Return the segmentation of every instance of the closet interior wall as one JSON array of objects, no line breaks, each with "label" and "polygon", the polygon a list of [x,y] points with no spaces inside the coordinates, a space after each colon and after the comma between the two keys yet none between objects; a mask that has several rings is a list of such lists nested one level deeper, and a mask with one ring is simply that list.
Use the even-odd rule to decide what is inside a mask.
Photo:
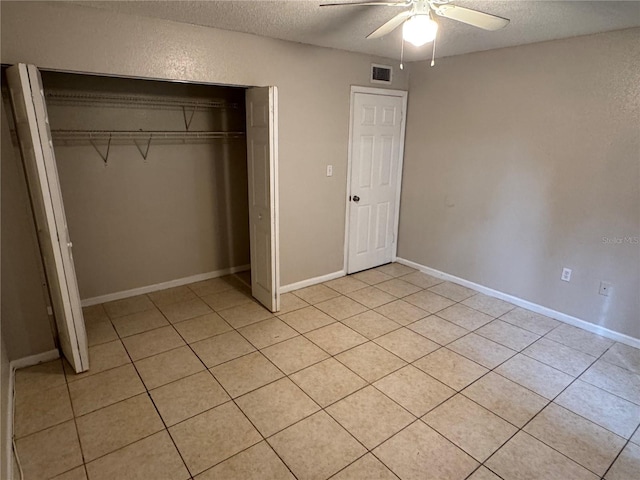
[{"label": "closet interior wall", "polygon": [[[71,238],[80,294],[83,300],[233,268],[248,267],[250,261],[248,216],[244,89],[48,72],[43,72],[43,80],[63,197]],[[158,132],[148,143],[149,131]]]}]

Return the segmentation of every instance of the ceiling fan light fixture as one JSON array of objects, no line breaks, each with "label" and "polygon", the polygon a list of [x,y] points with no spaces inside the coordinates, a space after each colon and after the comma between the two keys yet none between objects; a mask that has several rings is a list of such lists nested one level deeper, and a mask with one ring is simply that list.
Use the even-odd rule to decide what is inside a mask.
[{"label": "ceiling fan light fixture", "polygon": [[436,36],[438,28],[438,24],[427,14],[417,14],[408,19],[403,25],[403,39],[417,47],[419,47],[434,40]]}]

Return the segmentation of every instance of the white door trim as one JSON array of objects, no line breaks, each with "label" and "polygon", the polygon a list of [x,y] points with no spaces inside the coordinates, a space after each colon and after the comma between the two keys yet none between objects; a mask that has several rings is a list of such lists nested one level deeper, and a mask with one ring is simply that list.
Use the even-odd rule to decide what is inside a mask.
[{"label": "white door trim", "polygon": [[353,132],[354,106],[355,94],[360,93],[394,97],[400,97],[402,100],[402,113],[400,139],[398,169],[396,191],[396,197],[394,231],[394,241],[392,249],[392,261],[396,260],[397,254],[400,202],[405,139],[408,92],[403,90],[396,90],[352,85],[350,96],[349,134],[348,143],[348,153],[346,194],[345,203],[345,233],[343,270],[348,273],[349,241],[350,207],[349,197],[351,196],[351,176]]},{"label": "white door trim", "polygon": [[271,116],[272,126],[272,139],[271,137],[273,159],[271,177],[273,192],[273,241],[275,242],[274,253],[274,257],[272,260],[272,268],[275,272],[273,285],[275,302],[275,309],[277,313],[281,307],[280,294],[280,233],[279,229],[280,223],[280,204],[279,200],[280,196],[279,173],[279,99],[277,86],[269,86],[272,92],[273,108],[273,112]]},{"label": "white door trim", "polygon": [[[274,168],[271,177],[271,184],[274,193],[273,214],[273,225],[275,248],[275,257],[272,261],[272,267],[275,271],[274,288],[276,309],[280,310],[280,277],[280,235],[279,231],[280,207],[279,199],[280,195],[279,184],[279,145],[278,90],[276,86],[267,86],[272,90],[274,109],[270,118],[273,135],[272,150]],[[37,68],[41,71],[67,73],[77,75],[91,75],[124,79],[144,80],[157,81],[180,84],[220,86],[245,89],[258,88],[258,85],[253,85],[226,83],[220,83],[201,81],[183,80],[167,77],[152,77],[137,75],[130,76],[117,74],[113,75],[99,71],[92,71],[68,70],[52,68]],[[111,297],[121,299],[140,294],[135,292],[139,291],[146,293],[157,290],[159,285],[150,285],[127,291],[82,300],[82,306],[95,304],[97,299],[104,297]],[[167,284],[181,285],[184,279],[177,279],[162,283]],[[203,273],[203,279],[213,278],[219,272]],[[243,272],[246,266],[240,266],[229,269]],[[391,91],[376,88],[370,90]]]}]

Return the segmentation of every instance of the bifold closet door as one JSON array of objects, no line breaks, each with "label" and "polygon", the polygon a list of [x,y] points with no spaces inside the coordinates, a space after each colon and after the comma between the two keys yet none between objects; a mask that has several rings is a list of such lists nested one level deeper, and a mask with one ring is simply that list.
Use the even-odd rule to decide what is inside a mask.
[{"label": "bifold closet door", "polygon": [[14,114],[16,127],[37,228],[40,248],[42,254],[62,353],[77,373],[90,369],[86,334],[71,249],[72,245],[69,236],[52,142],[40,71],[33,65],[18,64],[7,69],[7,77]]},{"label": "bifold closet door", "polygon": [[251,275],[252,295],[267,308],[274,313],[280,309],[279,284],[278,206],[277,155],[277,87],[255,87],[246,90],[246,124],[248,175]]}]

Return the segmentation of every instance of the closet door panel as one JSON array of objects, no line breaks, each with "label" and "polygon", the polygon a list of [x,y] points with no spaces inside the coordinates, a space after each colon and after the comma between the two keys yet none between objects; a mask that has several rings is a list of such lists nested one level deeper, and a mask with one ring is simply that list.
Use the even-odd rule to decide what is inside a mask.
[{"label": "closet door panel", "polygon": [[273,313],[280,309],[279,285],[279,261],[277,203],[277,91],[275,87],[258,87],[248,89],[246,94],[248,183],[249,207],[250,241],[252,295]]},{"label": "closet door panel", "polygon": [[62,352],[77,373],[88,370],[89,366],[87,339],[80,301],[71,248],[72,244],[69,237],[52,142],[48,117],[40,74],[34,65],[19,64],[7,69],[7,77],[20,147],[36,223],[40,248],[43,257],[48,284]]}]

